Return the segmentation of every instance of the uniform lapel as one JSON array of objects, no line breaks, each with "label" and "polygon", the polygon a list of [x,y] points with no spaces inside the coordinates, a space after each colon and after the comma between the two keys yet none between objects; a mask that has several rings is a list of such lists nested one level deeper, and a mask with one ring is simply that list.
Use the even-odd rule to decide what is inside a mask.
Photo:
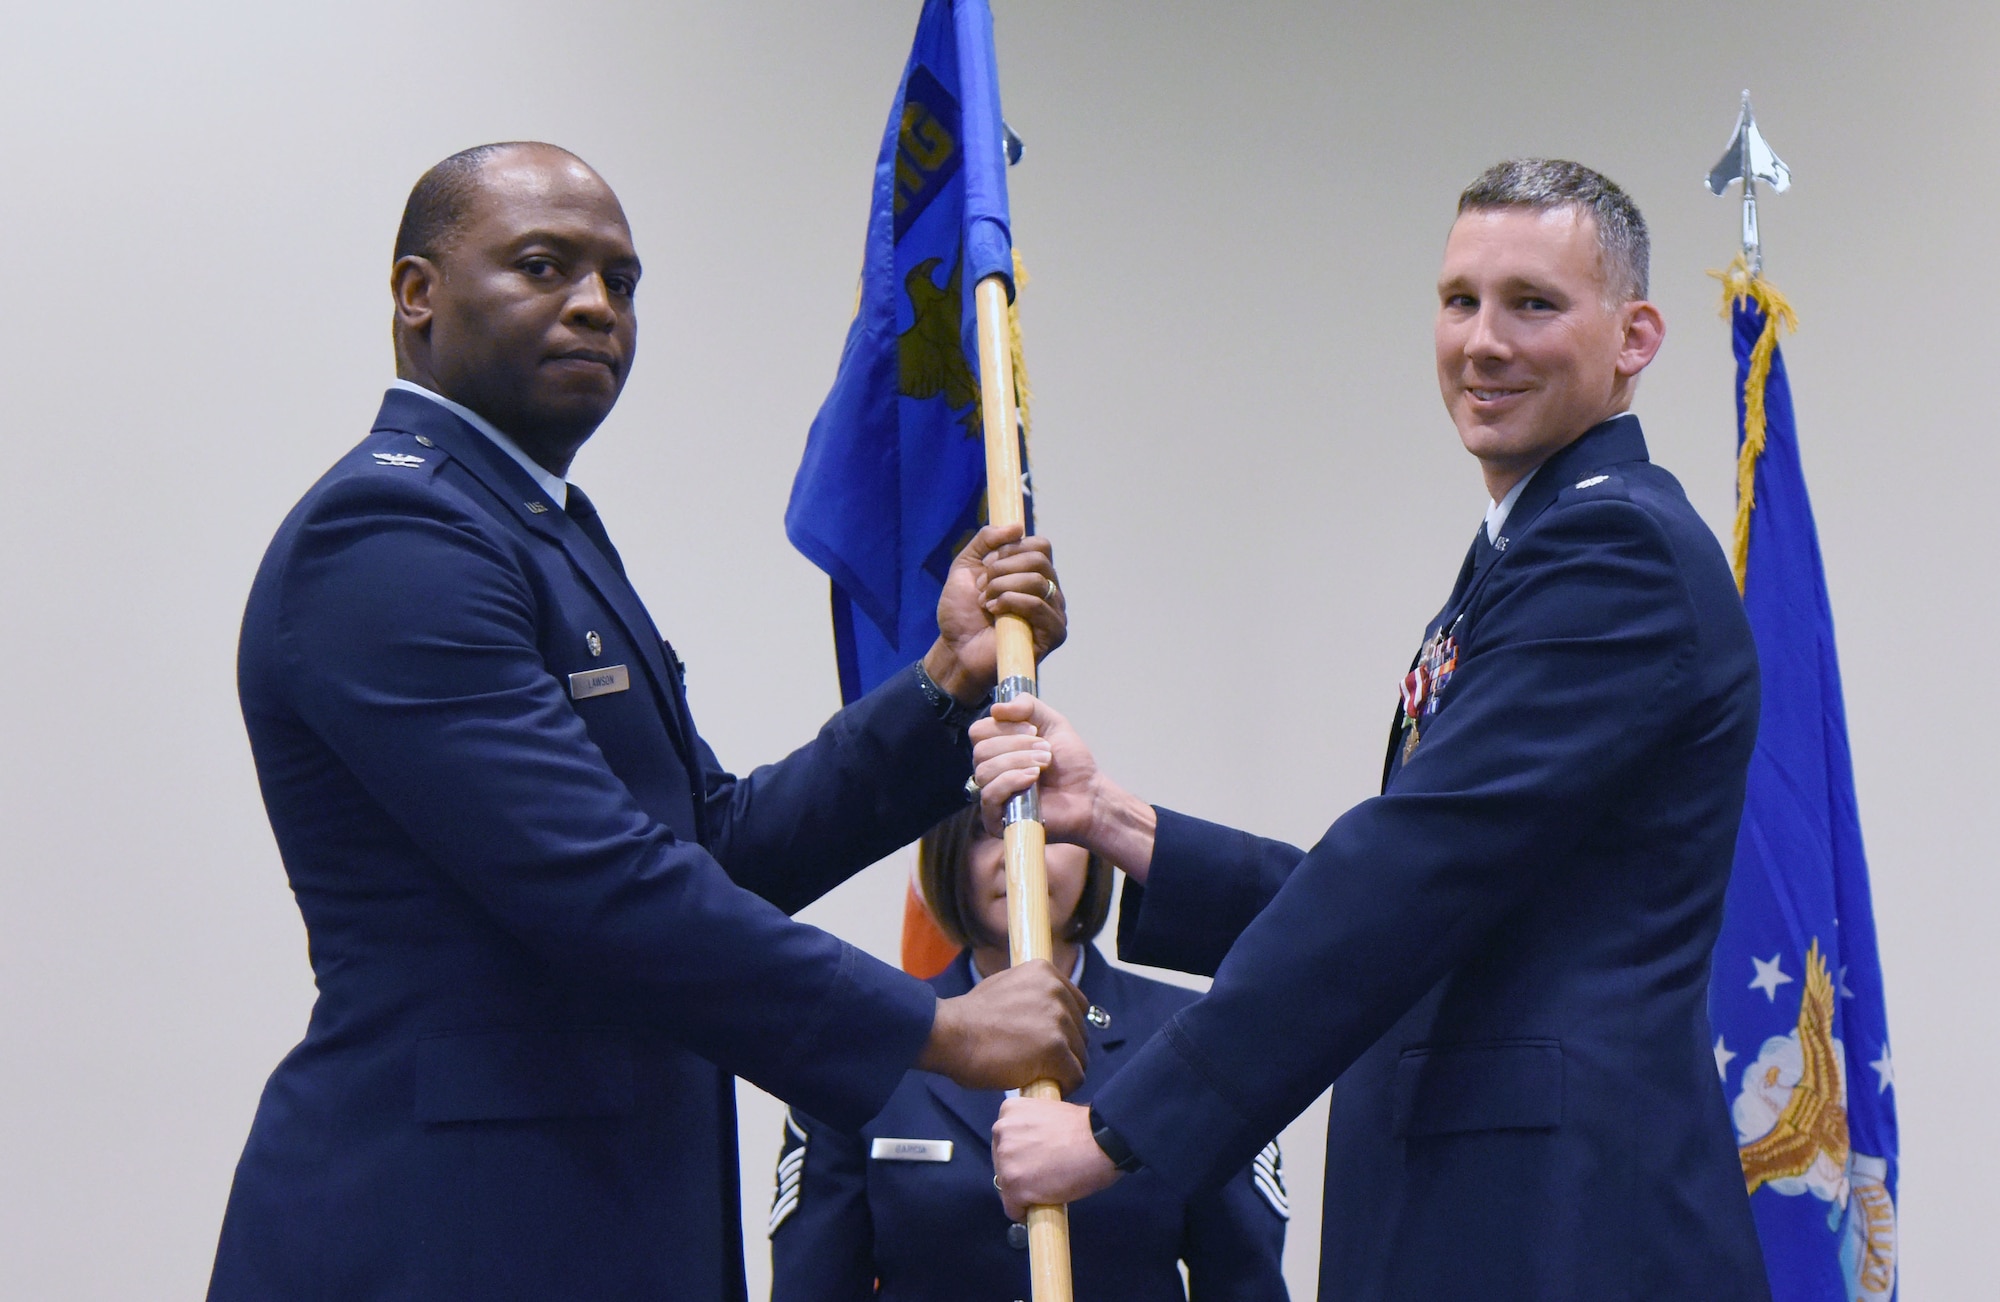
[{"label": "uniform lapel", "polygon": [[[1467,606],[1514,538],[1523,534],[1554,501],[1562,490],[1604,468],[1626,462],[1648,460],[1638,418],[1627,413],[1593,427],[1541,465],[1523,489],[1495,539],[1489,539],[1482,522],[1443,610],[1425,631],[1424,642]],[[1399,704],[1394,714],[1383,766],[1382,788],[1385,792],[1398,767],[1398,758],[1404,743],[1403,712]],[[1422,654],[1421,645],[1409,668],[1414,669]]]},{"label": "uniform lapel", "polygon": [[1594,473],[1617,464],[1649,459],[1638,418],[1627,413],[1594,427],[1544,463],[1528,483],[1505,522],[1500,536],[1506,539],[1523,533],[1555,500],[1560,492]]},{"label": "uniform lapel", "polygon": [[1626,414],[1601,423],[1552,456],[1535,472],[1506,518],[1496,543],[1485,547],[1475,563],[1473,578],[1456,605],[1463,607],[1491,571],[1493,562],[1552,505],[1561,491],[1603,469],[1622,463],[1649,459],[1637,416]]},{"label": "uniform lapel", "polygon": [[[970,1090],[941,1075],[926,1072],[926,1084],[937,1101],[961,1120],[982,1144],[990,1148],[992,1127],[997,1120],[1004,1093],[993,1090]],[[940,998],[953,998],[967,993],[972,987],[970,950],[962,952],[932,983]]]},{"label": "uniform lapel", "polygon": [[[1088,1058],[1085,1079],[1066,1101],[1082,1104],[1089,1103],[1097,1086],[1110,1078],[1127,1055],[1131,1045],[1123,976],[1091,945],[1085,945],[1084,969],[1079,985],[1091,1003],[1111,1015],[1107,1027],[1086,1026]],[[988,1146],[1005,1095],[1003,1091],[967,1089],[943,1076],[927,1073],[926,1082],[934,1096]],[[970,953],[966,951],[932,983],[941,998],[960,996],[971,989]]]},{"label": "uniform lapel", "polygon": [[[1423,655],[1423,645],[1461,605],[1486,560],[1485,553],[1497,554],[1488,542],[1483,521],[1468,551],[1447,601],[1435,619],[1427,626],[1419,646],[1406,670],[1406,674],[1416,668]],[[1403,720],[1404,711],[1400,699],[1393,712],[1385,754],[1382,776],[1381,789],[1385,791],[1395,771],[1397,758],[1404,740]]]},{"label": "uniform lapel", "polygon": [[559,504],[547,501],[539,485],[487,438],[444,407],[420,396],[393,389],[386,396],[374,427],[421,435],[452,457],[499,500],[503,508],[531,532],[561,548],[624,627],[652,683],[675,746],[691,778],[698,773],[676,676],[666,661],[662,639],[628,582],[618,573],[605,553],[585,535]]},{"label": "uniform lapel", "polygon": [[1130,1046],[1129,1001],[1124,997],[1126,976],[1110,965],[1093,944],[1086,944],[1083,972],[1079,984],[1091,1004],[1109,1014],[1109,1024],[1102,1028],[1086,1024],[1088,1057],[1084,1082],[1067,1098],[1071,1103],[1087,1104],[1093,1099],[1096,1088],[1115,1073],[1128,1055]]}]

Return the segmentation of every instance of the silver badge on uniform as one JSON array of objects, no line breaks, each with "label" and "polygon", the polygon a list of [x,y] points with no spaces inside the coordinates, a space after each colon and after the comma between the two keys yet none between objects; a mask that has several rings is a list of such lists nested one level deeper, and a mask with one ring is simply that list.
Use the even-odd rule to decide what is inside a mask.
[{"label": "silver badge on uniform", "polygon": [[578,700],[630,690],[629,669],[624,663],[598,669],[569,674],[568,680],[572,698]]},{"label": "silver badge on uniform", "polygon": [[1092,1026],[1100,1030],[1108,1029],[1112,1021],[1110,1013],[1101,1007],[1093,1004],[1087,1010],[1086,1019]]},{"label": "silver badge on uniform", "polygon": [[884,1137],[873,1139],[869,1156],[874,1160],[918,1162],[947,1162],[951,1160],[954,1145],[952,1141]]},{"label": "silver badge on uniform", "polygon": [[414,454],[400,453],[375,452],[371,454],[380,465],[402,468],[413,468],[424,464],[425,459]]},{"label": "silver badge on uniform", "polygon": [[585,638],[586,646],[592,656],[601,656],[603,651],[603,644],[600,634],[594,630],[586,631]]}]

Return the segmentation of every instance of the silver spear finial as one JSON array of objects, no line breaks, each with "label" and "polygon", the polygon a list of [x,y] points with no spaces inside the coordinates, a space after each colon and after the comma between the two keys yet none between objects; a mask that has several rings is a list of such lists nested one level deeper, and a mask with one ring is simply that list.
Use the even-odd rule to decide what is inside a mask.
[{"label": "silver spear finial", "polygon": [[1717,196],[1725,195],[1729,183],[1740,181],[1742,186],[1742,246],[1744,256],[1753,276],[1761,271],[1761,252],[1757,222],[1755,182],[1762,179],[1780,194],[1791,184],[1789,168],[1773,151],[1757,128],[1748,89],[1743,92],[1741,107],[1734,134],[1722,157],[1707,176],[1706,185]]}]

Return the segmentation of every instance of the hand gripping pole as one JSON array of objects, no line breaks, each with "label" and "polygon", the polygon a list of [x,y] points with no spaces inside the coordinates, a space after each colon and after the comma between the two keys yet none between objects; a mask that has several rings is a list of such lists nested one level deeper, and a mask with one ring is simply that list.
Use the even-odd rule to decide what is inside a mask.
[{"label": "hand gripping pole", "polygon": [[[1006,279],[994,274],[978,282],[975,295],[989,522],[996,524],[1025,522],[1017,406]],[[1011,963],[1053,958],[1053,938],[1049,916],[1044,832],[1035,788],[1011,800],[1006,812],[1004,844]],[[1031,1206],[1027,1212],[1033,1302],[1073,1302],[1066,1206]],[[1036,693],[1036,666],[1032,629],[1022,617],[1002,614],[996,622],[998,697],[1003,700]],[[1034,1080],[1021,1091],[1023,1097],[1061,1099],[1061,1090],[1054,1080]]]}]

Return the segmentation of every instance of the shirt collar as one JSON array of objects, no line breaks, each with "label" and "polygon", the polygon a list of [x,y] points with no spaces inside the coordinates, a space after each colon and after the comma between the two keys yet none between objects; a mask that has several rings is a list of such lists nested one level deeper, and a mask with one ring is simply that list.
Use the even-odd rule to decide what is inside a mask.
[{"label": "shirt collar", "polygon": [[390,387],[419,395],[440,405],[465,421],[515,461],[545,492],[559,509],[567,508],[568,484],[562,477],[553,474],[531,458],[512,440],[479,414],[466,407],[414,382],[399,378],[390,380]]},{"label": "shirt collar", "polygon": [[[1078,944],[1076,958],[1070,977],[1071,984],[1080,986],[1085,969],[1090,945],[1088,941]],[[973,986],[977,986],[984,978],[975,959],[968,952],[967,961]],[[1005,1090],[1005,1096],[1010,1099],[1020,1097],[1019,1088]]]},{"label": "shirt collar", "polygon": [[[1080,985],[1085,968],[1087,954],[1089,947],[1088,943],[1080,943],[1077,947],[1077,954],[1073,968],[1069,978],[1072,984]],[[979,968],[977,961],[968,954],[968,964],[974,987],[985,979]]]},{"label": "shirt collar", "polygon": [[1491,546],[1496,543],[1505,522],[1527,485],[1539,471],[1539,468],[1518,480],[1499,501],[1490,503],[1485,515],[1485,527],[1487,540]]}]

